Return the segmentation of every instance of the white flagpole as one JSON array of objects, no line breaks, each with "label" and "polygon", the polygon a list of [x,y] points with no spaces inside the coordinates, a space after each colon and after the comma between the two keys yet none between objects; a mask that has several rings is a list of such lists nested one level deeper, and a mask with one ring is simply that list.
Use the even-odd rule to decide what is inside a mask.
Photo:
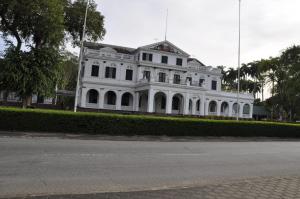
[{"label": "white flagpole", "polygon": [[87,0],[85,15],[83,29],[81,43],[79,58],[78,68],[77,81],[75,96],[74,108],[74,112],[78,111],[77,110],[77,106],[79,94],[79,90],[80,78],[82,61],[83,53],[83,45],[85,37],[86,25],[87,16],[89,3],[89,0]]},{"label": "white flagpole", "polygon": [[239,33],[237,34],[239,34],[238,38],[239,36],[238,43],[238,80],[237,101],[237,112],[236,119],[238,122],[239,118],[240,108],[241,108],[239,104],[240,98],[240,74],[241,58],[241,54],[240,56],[241,52],[241,0],[239,0]]}]

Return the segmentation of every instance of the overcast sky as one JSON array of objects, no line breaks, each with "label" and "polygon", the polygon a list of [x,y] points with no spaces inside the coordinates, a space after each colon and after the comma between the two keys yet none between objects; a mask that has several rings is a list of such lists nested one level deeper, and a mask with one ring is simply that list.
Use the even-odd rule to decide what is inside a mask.
[{"label": "overcast sky", "polygon": [[[105,17],[105,26],[107,33],[102,43],[104,43],[134,47],[150,44],[164,39],[166,11],[169,8],[169,21],[167,39],[191,55],[197,58],[207,65],[217,66],[222,65],[233,67],[237,67],[238,9],[238,0],[131,0],[96,0],[99,9]],[[242,0],[242,53],[241,57],[243,63],[279,55],[280,51],[294,44],[300,44],[300,0]],[[0,41],[0,49],[3,50],[3,42]],[[68,49],[73,52],[79,50],[70,48]]]},{"label": "overcast sky", "polygon": [[[99,9],[105,17],[105,25],[107,33],[102,43],[106,43],[131,47],[136,47],[152,43],[163,40],[164,36],[166,12],[167,8],[169,9],[169,22],[167,39],[174,44],[206,64],[214,66],[221,65],[236,67],[237,63],[238,13],[238,0],[132,0],[96,0]],[[294,44],[300,44],[300,0],[242,0],[242,62],[248,62],[262,58],[267,58],[270,56],[277,56],[281,50]]]}]

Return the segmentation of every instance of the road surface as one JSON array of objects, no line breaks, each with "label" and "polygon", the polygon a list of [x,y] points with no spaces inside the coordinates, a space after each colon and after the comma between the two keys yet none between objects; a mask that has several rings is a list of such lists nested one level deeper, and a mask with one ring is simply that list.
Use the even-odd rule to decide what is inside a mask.
[{"label": "road surface", "polygon": [[243,142],[233,141],[173,141],[169,142],[161,141],[123,141],[68,139],[56,137],[18,137],[0,136],[0,198],[31,195],[81,194],[108,192],[119,192],[168,189],[173,188],[177,189],[226,183],[250,179],[276,179],[287,176],[300,176],[300,142],[286,141],[271,141]]}]

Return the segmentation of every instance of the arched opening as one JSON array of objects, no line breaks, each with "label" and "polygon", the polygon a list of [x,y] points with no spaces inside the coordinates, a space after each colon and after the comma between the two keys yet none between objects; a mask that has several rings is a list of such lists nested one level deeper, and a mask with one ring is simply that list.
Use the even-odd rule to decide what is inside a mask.
[{"label": "arched opening", "polygon": [[131,93],[127,92],[123,94],[121,100],[122,111],[123,110],[128,110],[132,111],[133,109],[133,95]]},{"label": "arched opening", "polygon": [[249,104],[245,104],[243,108],[243,115],[249,116],[250,114],[250,105]]},{"label": "arched opening", "polygon": [[200,99],[199,98],[196,102],[196,108],[195,106],[196,110],[196,115],[200,115],[201,103]]},{"label": "arched opening", "polygon": [[233,116],[237,116],[238,113],[239,115],[239,107],[237,103],[234,103],[232,109],[232,114]]},{"label": "arched opening", "polygon": [[226,102],[222,102],[221,107],[221,115],[224,116],[228,116],[229,114],[229,104]]},{"label": "arched opening", "polygon": [[159,92],[155,94],[154,99],[154,109],[155,113],[166,113],[166,94],[163,93],[163,92]]},{"label": "arched opening", "polygon": [[99,94],[97,90],[93,89],[92,89],[88,91],[87,94],[87,102],[86,100],[87,104],[87,108],[89,105],[94,105],[98,104]]},{"label": "arched opening", "polygon": [[175,94],[172,99],[172,114],[183,114],[183,96],[180,94]]},{"label": "arched opening", "polygon": [[189,114],[192,115],[193,105],[193,103],[191,99],[189,101]]},{"label": "arched opening", "polygon": [[104,99],[105,104],[104,105],[105,108],[110,109],[115,109],[116,107],[116,93],[113,91],[109,91],[107,92],[106,93]]},{"label": "arched opening", "polygon": [[215,101],[211,101],[209,104],[209,114],[212,115],[216,115],[217,113],[217,102]]},{"label": "arched opening", "polygon": [[143,112],[147,112],[148,104],[148,92],[141,92],[139,99],[139,111]]}]

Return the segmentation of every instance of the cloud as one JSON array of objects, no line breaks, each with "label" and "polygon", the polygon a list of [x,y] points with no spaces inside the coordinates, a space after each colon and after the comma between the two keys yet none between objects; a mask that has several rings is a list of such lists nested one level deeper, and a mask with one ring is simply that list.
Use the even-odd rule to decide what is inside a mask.
[{"label": "cloud", "polygon": [[[223,65],[234,67],[237,65],[237,45],[238,31],[237,27],[238,23],[238,0],[157,0],[96,0],[99,9],[105,16],[105,25],[107,33],[103,42],[118,45],[123,45],[131,47],[136,47],[147,44],[153,43],[157,39],[162,40],[164,35],[166,10],[169,9],[168,40],[179,46],[182,49],[198,58],[208,65]],[[296,0],[261,0],[257,1],[249,0],[242,0],[242,61],[247,62],[271,56],[277,56],[281,50],[291,45],[300,43],[300,14],[297,9],[300,7],[300,1]]]}]

